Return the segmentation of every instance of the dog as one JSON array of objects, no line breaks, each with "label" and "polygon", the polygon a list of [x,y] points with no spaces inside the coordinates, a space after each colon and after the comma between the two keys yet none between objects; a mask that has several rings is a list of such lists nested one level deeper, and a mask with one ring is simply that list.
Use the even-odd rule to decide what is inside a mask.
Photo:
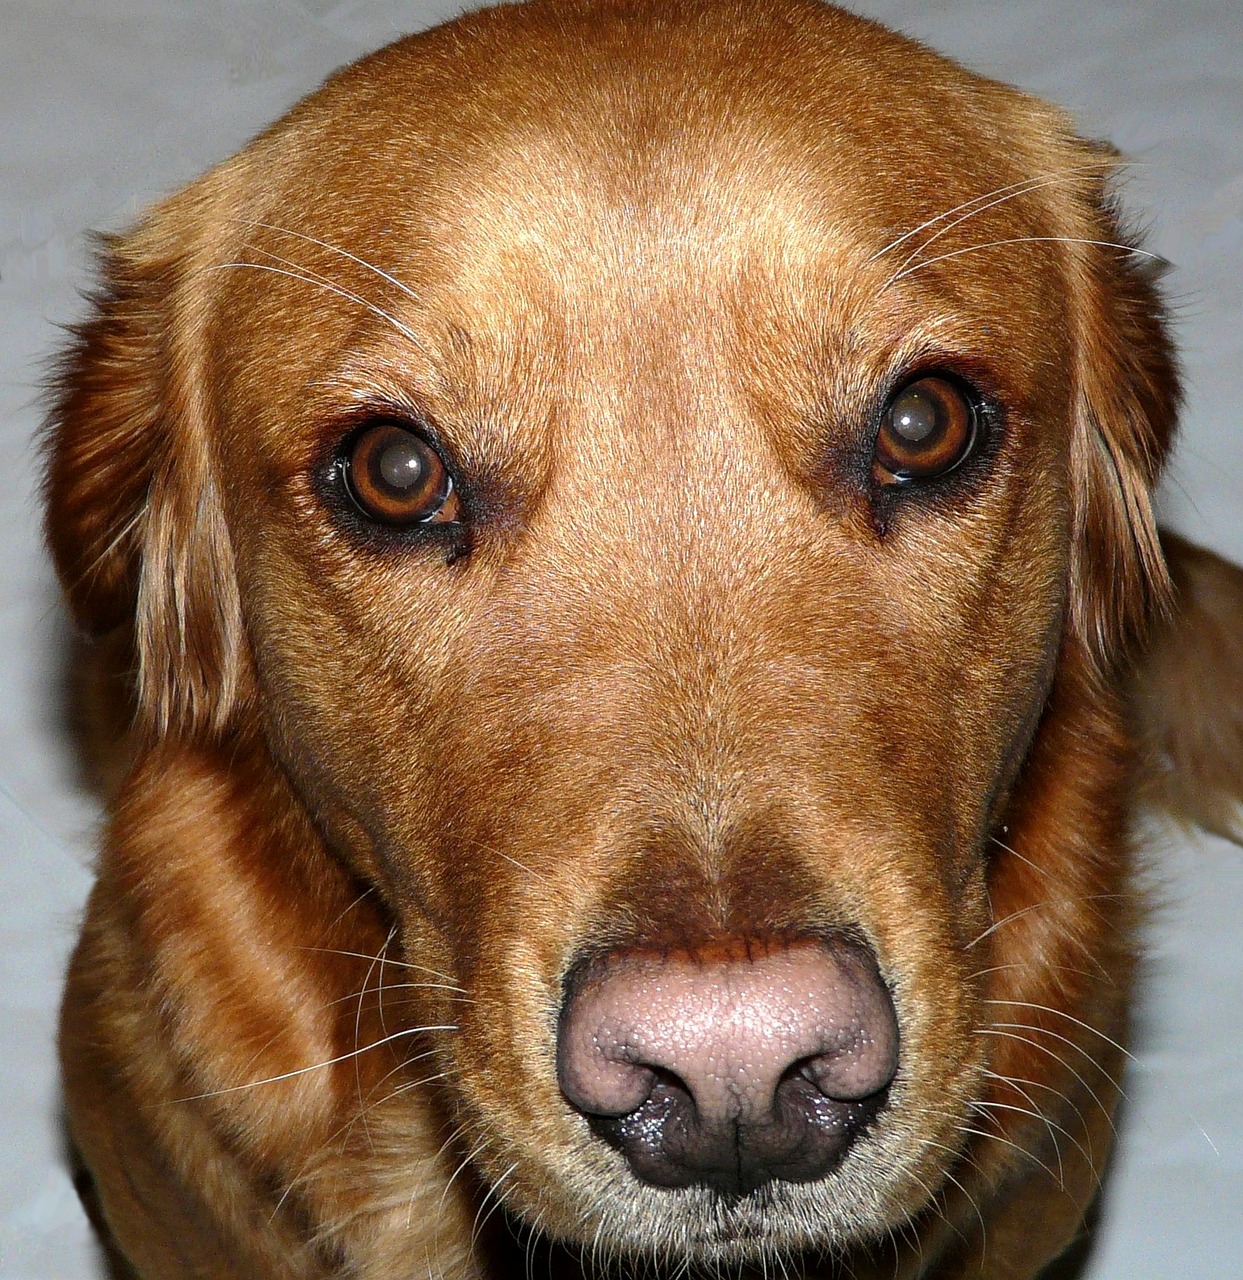
[{"label": "dog", "polygon": [[76,622],[117,655],[133,726],[62,1011],[61,1052],[70,1127],[114,1242],[142,1280],[383,1280],[553,1274],[1032,1278],[1080,1236],[1111,1147],[1139,917],[1131,828],[1142,799],[1230,833],[1243,778],[1243,584],[1239,570],[1156,530],[1151,496],[1174,433],[1179,387],[1152,260],[1125,234],[1109,194],[1119,158],[1049,107],[854,15],[808,0],[536,0],[467,15],[348,66],[255,141],[105,245],[103,286],[61,365],[47,439],[47,537]]}]

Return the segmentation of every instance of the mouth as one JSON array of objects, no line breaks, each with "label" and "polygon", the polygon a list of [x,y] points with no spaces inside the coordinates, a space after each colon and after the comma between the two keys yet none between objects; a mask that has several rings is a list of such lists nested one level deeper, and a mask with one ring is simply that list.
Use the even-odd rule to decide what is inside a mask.
[{"label": "mouth", "polygon": [[800,1231],[800,1218],[810,1219],[811,1214],[790,1185],[770,1183],[745,1194],[732,1194],[701,1187],[678,1192],[677,1211],[653,1220],[654,1231],[649,1230],[643,1251],[654,1257],[675,1256],[694,1258],[706,1265],[732,1265],[759,1264],[811,1246],[817,1236],[808,1220]]},{"label": "mouth", "polygon": [[[882,1220],[870,1221],[872,1215],[861,1208],[849,1213],[844,1206],[855,1197],[834,1195],[829,1188],[770,1182],[745,1194],[731,1194],[700,1186],[666,1191],[639,1190],[604,1208],[578,1246],[596,1270],[659,1267],[670,1259],[680,1259],[686,1273],[720,1274],[721,1269],[756,1268],[781,1274],[801,1254],[827,1255],[881,1236],[888,1229]],[[825,1229],[835,1216],[842,1219],[837,1232]]]},{"label": "mouth", "polygon": [[954,1142],[952,1122],[926,1134],[911,1109],[910,1082],[898,1077],[891,1085],[881,1113],[862,1127],[846,1152],[825,1172],[807,1181],[773,1175],[752,1186],[743,1178],[702,1178],[679,1185],[656,1185],[638,1174],[627,1150],[586,1125],[587,1133],[563,1152],[554,1172],[542,1159],[524,1168],[521,1149],[508,1145],[485,1162],[487,1181],[502,1180],[499,1194],[514,1232],[523,1237],[533,1228],[548,1235],[549,1246],[588,1260],[590,1274],[664,1274],[667,1267],[687,1276],[760,1272],[778,1275],[797,1268],[800,1257],[848,1256],[863,1263],[875,1245],[923,1210],[943,1176],[946,1158]]}]

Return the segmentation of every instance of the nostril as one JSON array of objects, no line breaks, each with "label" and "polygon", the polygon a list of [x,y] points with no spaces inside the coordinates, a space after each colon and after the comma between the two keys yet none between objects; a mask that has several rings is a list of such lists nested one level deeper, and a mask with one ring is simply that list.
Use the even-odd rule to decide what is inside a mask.
[{"label": "nostril", "polygon": [[886,1071],[884,1081],[878,1088],[855,1094],[835,1084],[831,1077],[827,1080],[821,1059],[812,1059],[791,1068],[778,1084],[777,1097],[780,1106],[804,1108],[828,1118],[831,1124],[848,1127],[854,1134],[863,1128],[883,1106],[887,1098],[894,1071]]},{"label": "nostril", "polygon": [[578,1110],[590,1116],[613,1117],[630,1114],[647,1100],[656,1082],[656,1073],[653,1067],[627,1060],[625,1042],[621,1039],[611,1040],[607,1030],[592,1029],[588,1020],[580,1018],[569,1023],[563,1016],[558,1049],[558,1067],[559,1083],[564,1095]]},{"label": "nostril", "polygon": [[896,1022],[888,995],[878,981],[875,989],[868,993],[871,1006],[865,1019],[843,1030],[830,1050],[812,1056],[797,1064],[794,1069],[827,1097],[840,1102],[858,1102],[875,1096],[891,1083],[898,1064],[898,1042]]},{"label": "nostril", "polygon": [[689,954],[619,951],[578,973],[568,985],[559,1028],[558,1071],[563,1094],[601,1136],[623,1151],[637,1176],[656,1185],[687,1185],[698,1182],[737,1192],[776,1178],[802,1182],[823,1176],[882,1107],[898,1063],[898,1030],[892,1003],[869,952],[855,944],[837,940],[772,946],[756,944]]}]

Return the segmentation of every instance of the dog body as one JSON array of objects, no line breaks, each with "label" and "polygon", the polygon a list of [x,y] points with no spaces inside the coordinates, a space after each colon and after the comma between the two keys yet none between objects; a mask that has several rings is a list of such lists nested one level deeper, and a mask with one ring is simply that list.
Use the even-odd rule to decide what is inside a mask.
[{"label": "dog body", "polygon": [[[769,1267],[821,1275],[1032,1277],[1075,1236],[1103,1171],[1122,1055],[1136,913],[1128,827],[1142,773],[1131,691],[1168,586],[1149,499],[1175,421],[1176,383],[1156,295],[1108,207],[1109,153],[1077,140],[1060,114],[860,19],[811,3],[550,3],[475,14],[365,58],[109,248],[106,289],[67,360],[50,443],[48,536],[77,618],[92,633],[117,632],[135,678],[134,762],[118,794],[66,999],[61,1040],[71,1123],[119,1245],[143,1277],[474,1277],[509,1274],[538,1248],[558,1275],[599,1265]],[[1177,673],[1199,605],[1190,587],[1161,653]],[[1212,565],[1212,594],[1238,607],[1233,571]],[[1176,736],[1151,677],[1148,722]]]}]

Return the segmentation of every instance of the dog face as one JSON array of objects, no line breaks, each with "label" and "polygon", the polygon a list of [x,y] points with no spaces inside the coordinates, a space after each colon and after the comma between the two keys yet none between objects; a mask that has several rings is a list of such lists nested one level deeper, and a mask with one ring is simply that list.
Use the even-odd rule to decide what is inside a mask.
[{"label": "dog face", "polygon": [[[1048,975],[1100,925],[1083,906],[1102,876],[1076,836],[1061,849],[1030,814],[1036,793],[1061,795],[1067,824],[1117,772],[1054,788],[1049,705],[1107,718],[1109,680],[1160,589],[1148,494],[1172,420],[1173,379],[1153,297],[1103,203],[1110,156],[1073,139],[1059,115],[857,18],[812,4],[527,5],[488,12],[394,46],[342,73],[239,156],[168,202],[112,253],[112,291],[85,330],[61,402],[49,484],[51,541],[80,619],[95,630],[134,620],[141,718],[154,749],[255,738],[276,758],[332,851],[381,903],[405,959],[451,980],[417,1004],[446,1080],[447,1105],[484,1180],[549,1234],[615,1249],[733,1262],[880,1236],[920,1211],[959,1157],[997,1076],[1019,1076],[1015,1050],[982,1034],[994,1000],[1053,1002]],[[1066,890],[1038,925],[993,926],[1040,895],[1050,875]],[[1029,833],[1021,857],[996,842],[1013,826]]]}]

